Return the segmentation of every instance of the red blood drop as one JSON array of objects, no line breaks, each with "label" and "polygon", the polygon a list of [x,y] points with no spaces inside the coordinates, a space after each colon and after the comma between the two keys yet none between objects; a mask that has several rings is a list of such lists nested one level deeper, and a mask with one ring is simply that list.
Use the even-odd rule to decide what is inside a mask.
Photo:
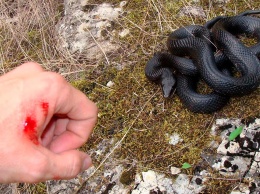
[{"label": "red blood drop", "polygon": [[45,102],[42,102],[41,105],[42,109],[44,113],[44,116],[47,116],[49,107],[49,103]]},{"label": "red blood drop", "polygon": [[58,176],[55,176],[54,175],[53,180],[59,180],[62,179]]},{"label": "red blood drop", "polygon": [[39,143],[36,129],[37,125],[36,120],[29,116],[27,116],[25,121],[24,124],[24,134],[29,138],[27,139],[31,140],[34,144],[39,145]]}]

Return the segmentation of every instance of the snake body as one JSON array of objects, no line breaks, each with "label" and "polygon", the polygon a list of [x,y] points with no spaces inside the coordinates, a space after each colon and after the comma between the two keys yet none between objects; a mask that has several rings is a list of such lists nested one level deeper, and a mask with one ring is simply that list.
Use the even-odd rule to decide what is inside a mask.
[{"label": "snake body", "polygon": [[229,99],[229,97],[227,96],[221,95],[213,91],[212,93],[208,94],[201,94],[196,92],[197,86],[198,81],[199,81],[198,77],[194,77],[188,76],[181,74],[178,75],[177,90],[176,88],[179,97],[181,100],[190,111],[200,113],[210,113],[215,111],[221,108],[226,105]]},{"label": "snake body", "polygon": [[[260,54],[260,19],[247,15],[260,13],[260,11],[248,11],[238,15],[230,17],[220,16],[213,19],[205,24],[204,26],[192,25],[180,28],[170,34],[167,41],[167,46],[170,53],[157,53],[150,59],[145,68],[145,74],[149,80],[158,80],[159,83],[165,83],[162,87],[164,92],[164,97],[170,97],[176,84],[177,86],[177,93],[184,104],[187,108],[194,112],[205,113],[210,113],[219,110],[226,104],[230,96],[240,96],[251,93],[260,85],[260,62],[258,58]],[[198,78],[202,78],[214,91],[209,94],[199,94],[196,90],[196,85]],[[255,37],[258,43],[248,48],[236,37],[243,34],[249,37]],[[230,74],[222,70],[229,67],[234,66],[241,76],[235,77]],[[162,69],[166,69],[171,72],[176,71],[176,77],[174,83],[162,81],[165,79],[172,80],[168,76],[174,77],[174,73],[164,73]],[[220,54],[215,54],[215,48],[212,43],[216,45],[218,50],[221,50]],[[177,78],[177,84],[175,83]]]}]

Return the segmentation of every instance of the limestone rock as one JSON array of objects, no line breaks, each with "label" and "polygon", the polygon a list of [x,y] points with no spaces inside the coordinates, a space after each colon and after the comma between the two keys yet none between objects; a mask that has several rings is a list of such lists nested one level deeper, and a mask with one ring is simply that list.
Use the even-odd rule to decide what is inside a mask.
[{"label": "limestone rock", "polygon": [[113,34],[113,24],[123,12],[123,7],[126,2],[124,1],[119,4],[117,8],[108,3],[103,3],[99,5],[90,5],[87,0],[65,0],[64,7],[65,5],[65,10],[63,19],[57,24],[57,30],[60,37],[61,47],[65,50],[69,51],[71,54],[84,55],[84,58],[91,60],[100,58],[106,55],[106,53],[110,53],[118,49],[120,47],[112,42],[112,36],[106,34]]}]

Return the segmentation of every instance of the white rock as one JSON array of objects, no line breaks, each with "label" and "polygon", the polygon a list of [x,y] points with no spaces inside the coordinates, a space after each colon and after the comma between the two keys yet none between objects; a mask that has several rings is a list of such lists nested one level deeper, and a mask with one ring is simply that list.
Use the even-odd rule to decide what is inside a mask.
[{"label": "white rock", "polygon": [[229,194],[245,194],[239,191],[233,191]]},{"label": "white rock", "polygon": [[260,152],[256,152],[255,156],[254,157],[254,161],[259,162],[260,162]]},{"label": "white rock", "polygon": [[128,194],[129,193],[129,189],[120,187],[119,185],[117,185],[113,186],[113,187],[109,192],[109,194],[120,194],[118,193],[123,194]]},{"label": "white rock", "polygon": [[[239,179],[241,175],[242,175],[247,171],[249,166],[250,166],[251,160],[250,158],[246,158],[239,156],[230,157],[228,156],[223,156],[222,158],[221,156],[221,161],[219,161],[213,164],[212,166],[214,169],[219,171],[219,173],[223,175],[228,177],[231,176],[237,176]],[[225,162],[228,161],[231,165],[231,166],[235,167],[235,166],[239,169],[236,169],[234,173],[234,168],[233,170],[230,166],[229,168],[225,167]]]},{"label": "white rock", "polygon": [[82,7],[86,6],[88,4],[88,0],[81,0],[80,3]]},{"label": "white rock", "polygon": [[157,180],[156,173],[153,171],[150,170],[146,172],[142,172],[142,175],[144,183],[148,186],[153,187],[153,185],[156,185],[157,187]]},{"label": "white rock", "polygon": [[122,7],[124,7],[127,3],[127,1],[121,1],[119,6]]},{"label": "white rock", "polygon": [[142,172],[142,179],[140,182],[140,175],[137,175],[136,178],[135,182],[137,186],[135,188],[132,192],[132,194],[150,194],[150,191],[170,193],[174,193],[174,190],[172,186],[173,183],[171,179],[167,178],[166,179],[164,174],[157,173],[154,171],[150,170],[146,172]]},{"label": "white rock", "polygon": [[190,182],[189,177],[185,174],[180,174],[175,181],[173,185],[174,189],[175,187],[175,192],[179,194],[191,194],[196,193],[188,188]]},{"label": "white rock", "polygon": [[225,4],[231,1],[229,0],[216,0],[216,3],[223,4]]},{"label": "white rock", "polygon": [[103,31],[104,32],[109,31],[113,31],[111,23],[117,19],[123,11],[123,3],[116,7],[112,6],[111,4],[105,3],[96,6],[91,10],[86,11],[82,10],[82,6],[86,6],[88,1],[80,0],[68,0],[64,2],[65,15],[61,21],[57,25],[58,33],[60,36],[60,41],[61,45],[57,45],[72,53],[80,53],[84,55],[87,59],[99,59],[104,57],[104,53],[115,51],[119,48],[119,45],[113,42],[113,36],[104,35]]},{"label": "white rock", "polygon": [[175,133],[169,136],[169,144],[174,145],[175,145],[180,142],[184,140],[182,139],[181,139],[179,134]]},{"label": "white rock", "polygon": [[235,142],[230,142],[229,148],[228,146],[226,149],[225,145],[229,143],[229,140],[223,140],[221,144],[219,146],[217,150],[217,153],[226,155],[228,153],[226,152],[233,153],[239,153],[239,152],[241,149],[239,143]]},{"label": "white rock", "polygon": [[181,169],[176,167],[172,167],[170,168],[171,174],[175,175],[180,173],[181,171]]},{"label": "white rock", "polygon": [[106,85],[106,86],[111,88],[114,84],[114,82],[113,81],[109,81]]},{"label": "white rock", "polygon": [[125,29],[123,30],[119,33],[119,34],[120,37],[124,37],[128,35],[130,32],[130,30],[129,29]]},{"label": "white rock", "polygon": [[181,9],[178,14],[179,16],[183,16],[185,15],[187,16],[192,15],[197,17],[201,17],[205,18],[206,16],[206,15],[203,9],[201,8],[203,7],[193,6],[185,6],[182,8]]}]

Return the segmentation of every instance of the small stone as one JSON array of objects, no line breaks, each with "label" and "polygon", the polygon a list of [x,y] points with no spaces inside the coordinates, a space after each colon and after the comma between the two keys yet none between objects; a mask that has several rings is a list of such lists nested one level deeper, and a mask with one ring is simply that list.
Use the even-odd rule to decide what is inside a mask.
[{"label": "small stone", "polygon": [[260,152],[256,152],[255,156],[254,157],[254,161],[259,162],[260,162]]},{"label": "small stone", "polygon": [[225,4],[231,1],[229,0],[218,0],[215,2],[221,4]]},{"label": "small stone", "polygon": [[119,6],[122,7],[124,7],[127,3],[127,1],[121,1]]},{"label": "small stone", "polygon": [[172,175],[175,175],[180,173],[181,171],[181,169],[176,167],[171,167],[170,170]]},{"label": "small stone", "polygon": [[203,9],[201,8],[203,7],[193,6],[187,6],[183,7],[179,12],[178,15],[181,16],[188,16],[192,15],[192,16],[205,18],[206,16],[206,15]]},{"label": "small stone", "polygon": [[155,172],[151,170],[150,170],[146,172],[142,172],[142,176],[144,181],[145,182],[151,185],[156,185],[157,183],[157,177]]},{"label": "small stone", "polygon": [[130,30],[129,29],[126,29],[122,30],[119,34],[119,36],[123,38],[123,37],[127,36],[130,32]]},{"label": "small stone", "polygon": [[105,85],[110,88],[114,85],[114,82],[110,81]]},{"label": "small stone", "polygon": [[88,4],[88,0],[81,0],[80,3],[82,7],[86,6]]},{"label": "small stone", "polygon": [[170,141],[169,139],[169,144],[174,145],[175,145],[180,142],[184,140],[182,139],[181,139],[179,134],[175,133],[170,136],[169,137]]}]

